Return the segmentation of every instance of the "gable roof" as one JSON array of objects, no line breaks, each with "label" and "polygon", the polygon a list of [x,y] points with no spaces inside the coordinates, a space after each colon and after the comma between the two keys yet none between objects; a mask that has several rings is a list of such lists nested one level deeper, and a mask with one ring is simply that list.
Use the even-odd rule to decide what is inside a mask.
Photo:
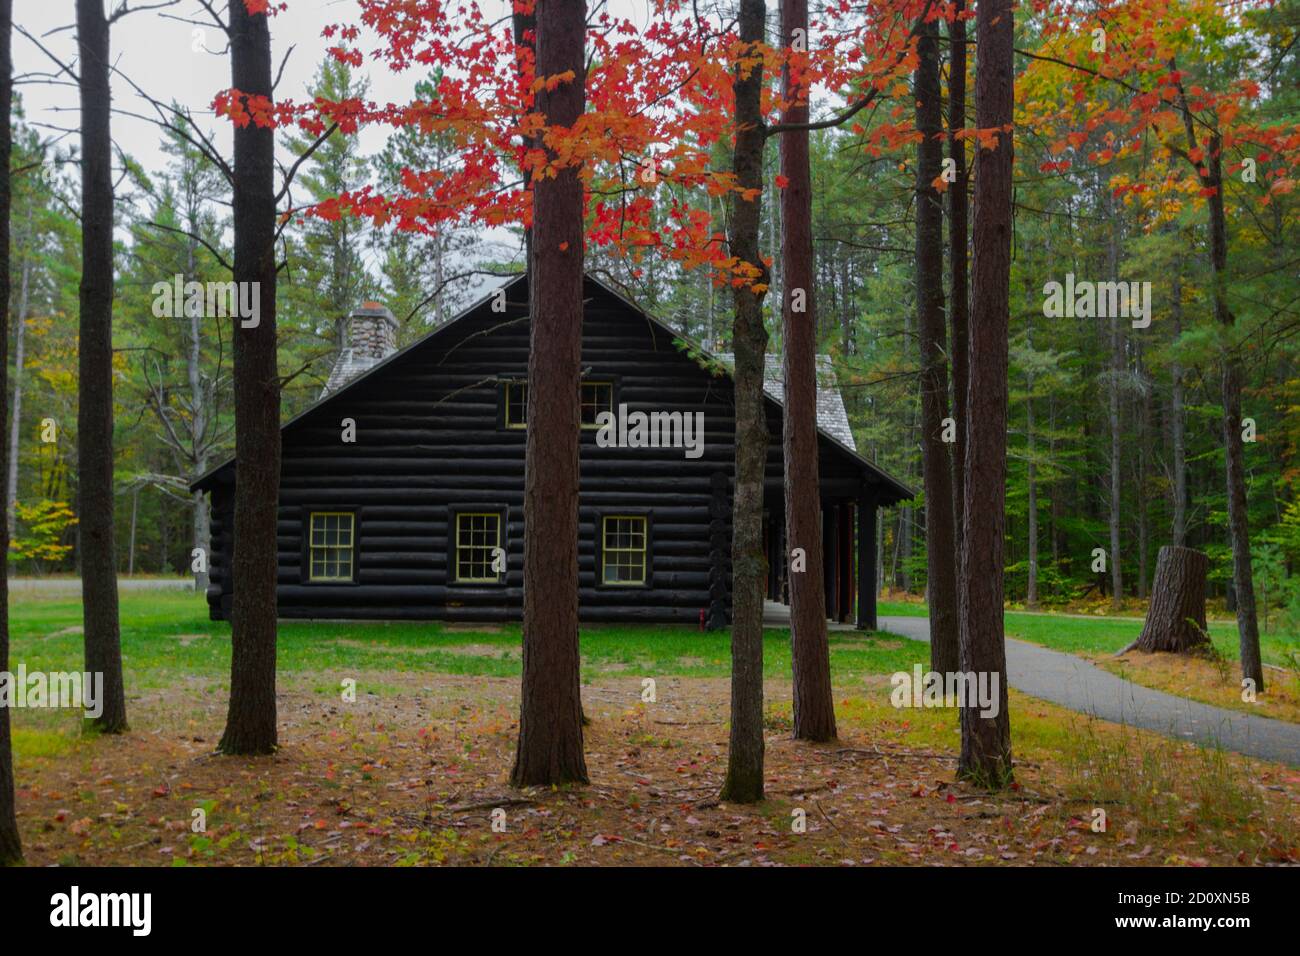
[{"label": "gable roof", "polygon": [[[819,374],[818,401],[818,432],[833,444],[879,478],[882,484],[894,492],[893,501],[914,498],[915,491],[860,454],[856,448],[841,395],[833,382],[835,374],[828,355],[818,356]],[[456,315],[419,338],[361,371],[339,387],[322,395],[313,403],[281,424],[281,433],[300,420],[378,373],[384,368],[409,352],[424,346],[495,297],[500,291],[512,288],[525,280],[527,273],[521,272],[488,292]],[[732,355],[712,353],[643,309],[616,289],[587,272],[585,279],[672,337],[687,342],[693,352],[724,365],[729,376],[734,377]],[[780,358],[768,354],[764,385],[765,398],[783,408],[783,375]],[[232,466],[235,459],[231,456],[190,483],[190,491],[207,490],[216,474]],[[828,389],[822,386],[824,369],[830,369],[832,384]],[[828,407],[823,421],[823,394],[826,395]]]},{"label": "gable roof", "polygon": [[[816,358],[817,386],[817,423],[820,430],[835,439],[846,448],[856,452],[856,445],[842,396],[838,387],[832,356],[820,353]],[[782,356],[766,353],[765,357],[764,392],[783,407],[784,403],[784,369]],[[715,357],[734,370],[734,353],[719,352]]]}]

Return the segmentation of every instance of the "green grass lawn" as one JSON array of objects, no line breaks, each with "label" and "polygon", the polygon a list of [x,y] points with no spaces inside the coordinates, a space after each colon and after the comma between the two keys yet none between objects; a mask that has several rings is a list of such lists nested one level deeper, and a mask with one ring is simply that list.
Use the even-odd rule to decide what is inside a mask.
[{"label": "green grass lawn", "polygon": [[[428,672],[505,677],[520,675],[520,625],[449,625],[439,622],[332,622],[282,621],[276,653],[278,668],[283,673],[348,670]],[[182,677],[226,677],[230,662],[229,623],[208,621],[206,603],[200,595],[178,591],[122,592],[121,597],[122,653],[129,688],[136,691],[165,686]],[[703,633],[689,626],[589,625],[580,632],[585,679],[617,674],[651,674],[657,676],[726,677],[730,672],[730,648],[726,634]],[[72,597],[15,597],[11,606],[12,668],[24,662],[29,670],[80,670],[82,665],[81,604]],[[925,645],[881,633],[831,633],[832,666],[837,681],[907,669],[929,659]],[[790,676],[789,630],[765,630],[765,675],[774,678]]]},{"label": "green grass lawn", "polygon": [[[1116,653],[1137,638],[1142,630],[1142,620],[1104,617],[1088,617],[1059,614],[1008,611],[1005,615],[1006,636],[1076,654]],[[1300,636],[1275,632],[1261,635],[1261,654],[1266,663],[1286,666],[1288,653],[1300,653]],[[1239,659],[1237,626],[1231,622],[1211,622],[1208,627],[1214,646],[1225,656],[1233,660]],[[880,616],[926,616],[927,610],[923,604],[914,603],[882,602],[879,606]]]},{"label": "green grass lawn", "polygon": [[[1060,615],[1008,612],[1006,616],[1006,628],[1008,636],[1074,653],[1113,653],[1119,651],[1138,637],[1142,628],[1142,621],[1077,618]],[[1300,650],[1300,636],[1277,633],[1260,634],[1261,656],[1266,663],[1285,665],[1288,654]],[[1211,622],[1208,627],[1213,644],[1220,653],[1232,660],[1239,659],[1238,631],[1235,623]]]}]

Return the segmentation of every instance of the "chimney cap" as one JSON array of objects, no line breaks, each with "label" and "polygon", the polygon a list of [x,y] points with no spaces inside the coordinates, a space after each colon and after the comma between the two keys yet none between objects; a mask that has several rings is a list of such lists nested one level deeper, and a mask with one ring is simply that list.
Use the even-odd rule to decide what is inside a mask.
[{"label": "chimney cap", "polygon": [[390,310],[380,303],[373,301],[367,301],[354,308],[348,317],[363,317],[384,318],[395,330],[399,325],[398,321]]}]

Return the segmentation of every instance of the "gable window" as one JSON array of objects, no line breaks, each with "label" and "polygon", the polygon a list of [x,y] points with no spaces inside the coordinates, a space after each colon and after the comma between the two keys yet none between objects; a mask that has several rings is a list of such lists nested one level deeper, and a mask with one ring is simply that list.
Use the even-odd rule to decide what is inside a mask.
[{"label": "gable window", "polygon": [[[580,423],[583,428],[599,428],[597,418],[601,412],[613,412],[614,402],[614,383],[610,381],[584,381],[579,385]],[[527,423],[528,388],[526,381],[506,381],[503,388],[503,422],[505,427],[511,429],[526,429]]]},{"label": "gable window", "polygon": [[527,417],[527,383],[522,381],[507,381],[504,388],[504,419],[505,427],[513,429],[526,429]]},{"label": "gable window", "polygon": [[504,576],[499,559],[502,555],[503,514],[499,511],[466,511],[455,512],[453,562],[454,578],[457,583],[500,583]]},{"label": "gable window", "polygon": [[613,383],[608,381],[581,381],[580,386],[580,421],[583,428],[599,428],[597,419],[600,412],[613,412]]},{"label": "gable window", "polygon": [[309,582],[351,582],[354,576],[355,560],[355,515],[350,512],[311,512],[309,518]]},{"label": "gable window", "polygon": [[644,586],[647,582],[648,550],[648,538],[647,519],[644,515],[608,515],[601,518],[601,583],[608,586]]}]

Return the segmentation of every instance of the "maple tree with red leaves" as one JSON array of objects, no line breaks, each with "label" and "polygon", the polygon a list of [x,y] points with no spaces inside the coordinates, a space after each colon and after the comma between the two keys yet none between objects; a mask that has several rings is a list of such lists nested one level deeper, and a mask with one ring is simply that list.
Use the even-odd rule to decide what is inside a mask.
[{"label": "maple tree with red leaves", "polygon": [[[762,190],[762,181],[718,166],[712,154],[719,143],[736,143],[748,126],[738,119],[734,73],[785,77],[784,93],[765,81],[755,85],[759,158],[765,139],[845,125],[863,136],[863,149],[877,155],[916,141],[915,121],[906,105],[919,31],[953,12],[929,0],[903,0],[856,11],[847,2],[825,9],[823,20],[810,24],[819,38],[798,48],[769,46],[760,33],[743,41],[735,24],[709,19],[679,0],[657,1],[651,23],[643,30],[602,10],[589,24],[584,108],[570,124],[548,123],[535,102],[576,81],[576,69],[538,74],[536,48],[537,3],[513,3],[511,25],[489,18],[480,5],[362,0],[360,22],[383,40],[369,55],[396,72],[419,67],[436,75],[435,96],[392,106],[350,101],[290,103],[231,89],[217,98],[217,109],[238,125],[295,125],[317,136],[331,126],[350,136],[366,125],[407,126],[450,137],[461,161],[456,169],[401,170],[402,193],[384,195],[370,185],[292,212],[329,219],[343,215],[367,217],[377,226],[431,233],[454,223],[491,227],[514,223],[525,230],[530,262],[537,256],[533,203],[537,188],[576,171],[583,188],[582,239],[587,245],[611,247],[635,265],[647,255],[662,255],[687,269],[702,268],[746,303],[767,293],[768,265],[753,242],[716,232],[710,212],[691,196],[752,206]],[[762,504],[737,494],[733,524],[737,531],[737,634],[761,631],[761,589],[746,597],[766,573],[759,539],[741,533],[756,521]],[[804,626],[810,642],[798,655],[797,676],[815,681],[795,733],[822,740],[834,735],[824,631]],[[740,367],[763,359],[765,336],[748,350],[737,345],[737,404],[761,406],[761,380]],[[359,25],[330,26],[331,55],[354,66],[364,62]],[[824,119],[811,120],[801,103],[814,88],[844,91],[845,106]],[[793,421],[800,411],[799,395],[815,393],[811,338],[792,373]],[[815,473],[794,478],[795,499],[817,502]],[[752,430],[737,442],[738,464],[749,446],[766,448],[766,435]],[[678,186],[662,215],[651,190]],[[866,110],[878,111],[892,100],[889,118],[861,126]],[[992,132],[962,129],[954,134],[991,144]],[[773,185],[784,190],[791,180],[783,171]],[[806,414],[792,424],[792,433],[808,423]],[[755,560],[738,560],[751,549],[752,537]]]}]

